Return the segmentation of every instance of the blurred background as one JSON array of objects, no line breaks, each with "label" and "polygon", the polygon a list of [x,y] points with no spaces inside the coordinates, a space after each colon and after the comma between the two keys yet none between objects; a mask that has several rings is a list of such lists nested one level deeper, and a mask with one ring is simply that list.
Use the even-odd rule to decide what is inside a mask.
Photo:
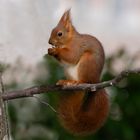
[{"label": "blurred background", "polygon": [[[54,84],[59,79],[64,77],[63,70],[53,58],[48,56],[44,57],[49,47],[48,41],[52,28],[54,28],[65,10],[71,7],[71,11],[73,23],[77,30],[81,33],[87,33],[96,36],[103,44],[106,56],[106,62],[102,80],[109,80],[123,70],[130,69],[140,68],[140,0],[60,0],[0,0],[0,63],[4,66],[5,70],[3,74],[3,79],[5,86],[5,90],[13,90],[26,88],[34,85],[47,84]],[[127,79],[123,80],[118,87],[106,88],[110,96],[111,104],[111,108],[109,118],[103,127],[94,135],[87,137],[74,137],[64,130],[60,125],[57,119],[57,115],[49,108],[44,105],[40,104],[37,100],[33,98],[13,100],[8,102],[9,108],[8,107],[12,139],[15,140],[89,140],[138,140],[140,136],[140,119],[139,121],[140,113],[140,76],[136,75],[132,75]],[[52,94],[51,93],[44,95],[40,95],[41,99],[46,101],[54,107],[57,105],[57,94]]]}]

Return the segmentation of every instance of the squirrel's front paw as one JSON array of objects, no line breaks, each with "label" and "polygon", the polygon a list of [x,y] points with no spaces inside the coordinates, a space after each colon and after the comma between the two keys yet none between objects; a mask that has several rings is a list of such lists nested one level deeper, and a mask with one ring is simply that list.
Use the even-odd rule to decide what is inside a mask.
[{"label": "squirrel's front paw", "polygon": [[57,54],[57,48],[49,48],[48,50],[48,54],[54,56],[58,55]]},{"label": "squirrel's front paw", "polygon": [[79,82],[74,80],[60,80],[55,84],[57,85],[64,86],[77,85],[79,84]]}]

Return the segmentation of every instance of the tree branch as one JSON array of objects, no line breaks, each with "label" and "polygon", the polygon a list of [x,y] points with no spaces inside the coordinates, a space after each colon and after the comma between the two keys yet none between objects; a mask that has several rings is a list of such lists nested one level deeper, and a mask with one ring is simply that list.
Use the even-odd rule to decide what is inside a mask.
[{"label": "tree branch", "polygon": [[21,90],[5,92],[6,93],[2,95],[2,97],[4,101],[9,100],[20,98],[27,97],[31,97],[36,94],[47,93],[45,92],[62,91],[66,91],[87,90],[94,91],[104,88],[112,86],[117,86],[118,83],[125,78],[129,76],[127,75],[134,74],[140,74],[140,69],[138,70],[130,70],[121,72],[120,74],[113,79],[108,81],[100,82],[102,83],[92,84],[87,84],[85,83],[76,85],[64,86],[60,86],[54,85],[48,86],[46,85],[36,86],[29,88]]}]

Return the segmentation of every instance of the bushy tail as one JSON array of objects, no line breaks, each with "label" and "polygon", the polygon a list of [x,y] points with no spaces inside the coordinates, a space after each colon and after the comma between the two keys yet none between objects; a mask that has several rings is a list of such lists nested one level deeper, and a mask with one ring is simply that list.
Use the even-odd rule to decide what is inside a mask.
[{"label": "bushy tail", "polygon": [[81,92],[82,93],[77,92],[71,93],[66,93],[61,96],[63,97],[60,97],[60,102],[58,110],[59,112],[59,117],[60,121],[65,128],[70,132],[76,135],[84,135],[88,134],[93,133],[99,129],[104,123],[107,118],[109,110],[109,104],[108,97],[105,91],[106,90],[98,90],[100,91],[87,93]]}]

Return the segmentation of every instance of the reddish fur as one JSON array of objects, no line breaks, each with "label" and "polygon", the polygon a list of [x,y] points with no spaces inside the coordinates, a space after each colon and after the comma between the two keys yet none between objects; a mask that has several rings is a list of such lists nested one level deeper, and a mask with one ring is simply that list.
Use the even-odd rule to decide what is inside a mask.
[{"label": "reddish fur", "polygon": [[[76,81],[67,75],[67,80],[61,80],[56,84],[65,85],[81,83],[95,83],[100,82],[100,76],[103,68],[104,62],[104,52],[101,44],[95,37],[88,35],[84,34],[80,34],[76,31],[71,22],[70,17],[70,11],[66,11],[58,24],[53,30],[50,38],[49,43],[57,47],[48,49],[48,54],[52,55],[62,63],[64,62],[68,64],[73,66],[78,64],[78,80]],[[58,107],[60,121],[67,130],[72,133],[76,135],[85,135],[96,131],[102,126],[106,119],[108,115],[109,105],[109,101],[105,90],[99,90],[99,91],[87,93],[83,92],[78,92],[64,93],[60,96],[59,109]],[[57,33],[61,30],[64,36],[58,38]],[[63,69],[67,70],[67,66]]]},{"label": "reddish fur", "polygon": [[76,135],[84,135],[88,134],[93,133],[99,129],[102,126],[106,119],[108,115],[108,111],[109,107],[108,99],[107,95],[104,90],[101,90],[97,92],[88,93],[91,94],[89,97],[87,104],[86,103],[83,107],[83,102],[84,94],[83,92],[79,93],[74,92],[70,94],[66,93],[62,93],[64,94],[60,97],[59,111],[60,115],[59,116],[60,121],[67,130],[72,133]]}]

